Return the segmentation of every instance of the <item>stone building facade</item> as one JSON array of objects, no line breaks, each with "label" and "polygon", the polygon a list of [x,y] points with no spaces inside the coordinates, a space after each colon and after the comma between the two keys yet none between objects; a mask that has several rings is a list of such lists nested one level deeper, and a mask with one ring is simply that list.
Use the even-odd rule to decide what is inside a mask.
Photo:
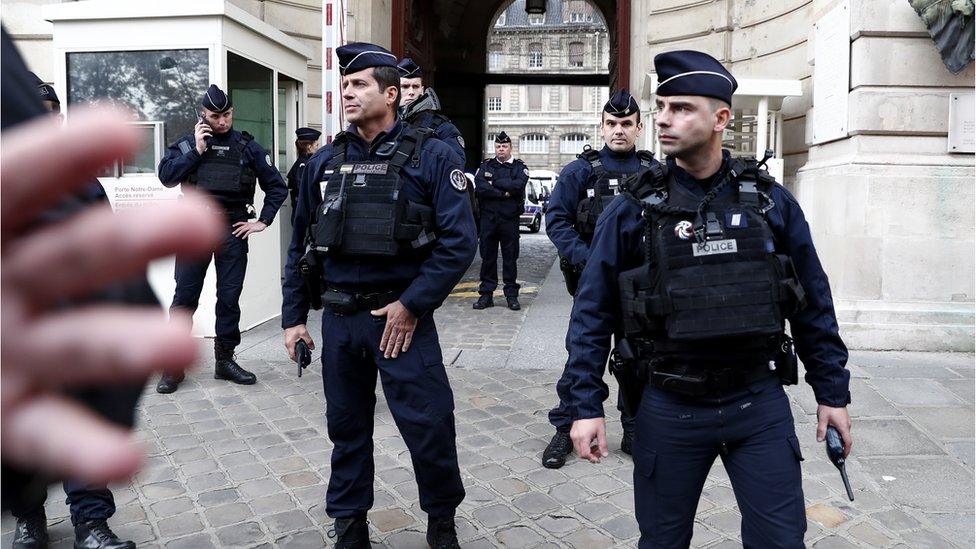
[{"label": "stone building facade", "polygon": [[[485,91],[486,134],[484,144],[484,157],[493,156],[493,141],[497,132],[504,131],[512,138],[514,152],[533,169],[545,169],[557,172],[574,159],[586,143],[597,147],[601,142],[599,113],[608,96],[607,88],[587,86],[492,84]],[[488,35],[488,72],[514,74],[587,74],[606,73],[609,53],[607,27],[599,11],[584,0],[549,0],[545,15],[530,15],[525,12],[525,0],[517,0],[500,12]]]}]

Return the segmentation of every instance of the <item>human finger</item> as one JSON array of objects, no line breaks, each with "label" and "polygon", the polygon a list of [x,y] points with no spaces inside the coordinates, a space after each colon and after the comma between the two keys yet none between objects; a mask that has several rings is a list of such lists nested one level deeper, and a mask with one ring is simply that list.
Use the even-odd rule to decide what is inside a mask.
[{"label": "human finger", "polygon": [[18,406],[5,409],[0,433],[5,461],[50,474],[79,480],[96,485],[129,478],[136,473],[142,461],[143,453],[134,440],[130,432],[99,419],[92,412],[62,396],[41,395],[24,401]]},{"label": "human finger", "polygon": [[[390,341],[390,337],[393,332],[393,323],[388,317],[384,328],[384,329],[379,346],[380,350],[385,352],[387,346]],[[374,313],[372,313],[376,316],[381,316]]]},{"label": "human finger", "polygon": [[607,457],[609,453],[606,435],[605,427],[599,427],[597,431],[597,447],[599,451],[601,457]]},{"label": "human finger", "polygon": [[101,383],[143,380],[155,372],[174,374],[181,372],[194,363],[197,357],[198,347],[190,332],[191,323],[188,314],[176,312],[168,322],[162,310],[149,307],[102,306],[71,310],[41,317],[16,333],[16,342],[5,343],[3,350],[4,367],[14,369],[30,378],[34,386],[53,389]]},{"label": "human finger", "polygon": [[405,353],[409,349],[412,342],[412,338],[413,336],[414,330],[405,331],[405,335],[402,347],[402,349]]},{"label": "human finger", "polygon": [[7,246],[4,255],[4,284],[12,283],[31,300],[43,303],[87,293],[114,281],[122,280],[143,271],[149,261],[179,252],[190,255],[207,252],[219,243],[222,230],[219,218],[206,209],[210,201],[197,193],[187,193],[184,199],[169,205],[146,208],[115,214],[107,207],[90,209],[63,223],[31,234]]},{"label": "human finger", "polygon": [[129,157],[138,150],[140,136],[136,127],[125,123],[122,111],[78,109],[72,116],[69,124],[62,127],[51,117],[45,117],[3,132],[0,150],[0,175],[4,198],[0,207],[3,231],[20,227],[34,219],[36,215],[61,200],[65,194],[86,185],[101,168],[121,157]]},{"label": "human finger", "polygon": [[405,339],[405,333],[401,328],[397,333],[396,337],[391,354],[392,358],[397,358],[403,347]]},{"label": "human finger", "polygon": [[816,431],[816,440],[819,442],[824,442],[826,435],[826,430],[828,423],[828,418],[827,414],[818,414],[818,423]]}]

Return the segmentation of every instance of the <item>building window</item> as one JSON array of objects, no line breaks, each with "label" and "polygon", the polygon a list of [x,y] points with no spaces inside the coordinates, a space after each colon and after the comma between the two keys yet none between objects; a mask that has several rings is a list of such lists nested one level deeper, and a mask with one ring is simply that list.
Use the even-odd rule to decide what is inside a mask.
[{"label": "building window", "polygon": [[567,134],[562,136],[560,143],[560,154],[577,154],[581,152],[585,146],[590,145],[589,137],[583,134]]},{"label": "building window", "polygon": [[584,0],[574,0],[568,3],[569,16],[567,21],[574,23],[581,23],[592,22],[593,18],[592,13],[592,9]]},{"label": "building window", "polygon": [[538,14],[533,14],[528,16],[529,24],[535,26],[542,25],[544,22],[544,15]]},{"label": "building window", "polygon": [[570,111],[583,111],[583,88],[578,86],[571,86],[568,90],[568,107]]},{"label": "building window", "polygon": [[542,86],[527,86],[527,107],[529,111],[542,111]]},{"label": "building window", "polygon": [[529,62],[528,64],[529,68],[539,68],[543,67],[543,55],[542,44],[538,43],[529,44],[528,52],[529,50]]},{"label": "building window", "polygon": [[523,134],[519,140],[519,152],[523,154],[541,154],[548,153],[548,137],[544,134]]},{"label": "building window", "polygon": [[501,69],[503,57],[502,46],[499,44],[493,44],[489,46],[489,70],[497,70]]},{"label": "building window", "polygon": [[496,133],[489,133],[486,138],[485,147],[485,151],[489,154],[493,154],[494,148],[494,142],[496,138]]},{"label": "building window", "polygon": [[584,44],[580,42],[574,42],[569,44],[568,48],[569,56],[569,67],[584,67]]},{"label": "building window", "polygon": [[488,111],[495,112],[502,110],[501,86],[495,85],[487,87],[487,99]]}]

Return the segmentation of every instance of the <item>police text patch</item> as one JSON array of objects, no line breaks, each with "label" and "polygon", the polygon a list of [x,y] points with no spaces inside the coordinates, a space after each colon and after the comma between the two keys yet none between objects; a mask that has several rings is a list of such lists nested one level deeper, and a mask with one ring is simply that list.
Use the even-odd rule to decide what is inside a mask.
[{"label": "police text patch", "polygon": [[465,191],[467,184],[467,179],[463,172],[458,169],[454,169],[450,174],[450,181],[452,185],[456,190],[461,191]]},{"label": "police text patch", "polygon": [[361,164],[353,164],[351,173],[355,174],[374,175],[382,175],[386,174],[389,166],[387,163],[363,163]]},{"label": "police text patch", "polygon": [[735,239],[727,239],[723,240],[708,241],[703,243],[692,243],[693,253],[694,257],[731,253],[737,253],[737,244]]}]

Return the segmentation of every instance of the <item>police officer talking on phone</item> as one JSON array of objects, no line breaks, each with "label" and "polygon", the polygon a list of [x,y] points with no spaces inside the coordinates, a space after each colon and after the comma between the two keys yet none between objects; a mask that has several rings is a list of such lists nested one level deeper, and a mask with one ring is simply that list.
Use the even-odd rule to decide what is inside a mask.
[{"label": "police officer talking on phone", "polygon": [[742,540],[745,547],[803,548],[806,525],[800,466],[802,458],[789,402],[781,384],[797,383],[793,341],[784,332],[786,320],[818,403],[817,438],[823,440],[828,424],[839,429],[847,453],[851,447],[847,350],[839,335],[830,289],[798,201],[753,159],[735,158],[722,148],[722,133],[729,123],[736,80],[716,59],[697,51],[676,51],[659,54],[654,61],[658,80],[656,124],[662,150],[667,156],[667,173],[642,172],[601,214],[576,296],[567,339],[569,388],[567,403],[575,418],[570,435],[581,457],[595,463],[608,455],[603,407],[608,391],[603,376],[612,334],[619,328],[625,337],[616,342],[612,366],[616,372],[631,370],[642,380],[633,452],[635,507],[643,548],[684,548],[690,545],[698,500],[710,468],[718,456],[724,461],[742,516]]},{"label": "police officer talking on phone", "polygon": [[[234,110],[230,99],[217,85],[211,85],[201,99],[201,117],[192,134],[186,134],[169,147],[158,168],[159,179],[168,188],[182,183],[197,187],[212,195],[222,207],[228,226],[227,234],[221,246],[213,252],[217,287],[215,355],[215,378],[246,385],[254,384],[257,376],[242,368],[234,359],[234,350],[241,340],[239,322],[241,313],[239,303],[247,265],[248,237],[265,229],[270,225],[288,194],[288,190],[269,153],[247,133],[233,129]],[[175,275],[177,285],[171,309],[187,309],[191,313],[196,310],[211,257],[202,259],[177,256]],[[156,387],[159,393],[173,393],[184,378],[164,375]],[[260,183],[265,195],[264,204],[256,220],[253,204],[256,183]]]},{"label": "police officer talking on phone", "polygon": [[310,304],[322,308],[322,365],[328,434],[333,446],[325,512],[335,520],[336,548],[370,548],[366,516],[373,503],[373,434],[376,382],[379,376],[389,409],[409,450],[418,485],[421,508],[428,514],[427,544],[438,549],[458,548],[454,516],[464,494],[457,458],[453,395],[445,369],[433,315],[475,258],[476,233],[460,157],[427,130],[411,128],[396,115],[401,83],[395,56],[382,47],[366,43],[353,43],[337,48],[343,110],[350,126],[310,159],[302,182],[284,280],[282,320],[285,346],[293,360],[298,340],[315,347],[306,325]]}]

